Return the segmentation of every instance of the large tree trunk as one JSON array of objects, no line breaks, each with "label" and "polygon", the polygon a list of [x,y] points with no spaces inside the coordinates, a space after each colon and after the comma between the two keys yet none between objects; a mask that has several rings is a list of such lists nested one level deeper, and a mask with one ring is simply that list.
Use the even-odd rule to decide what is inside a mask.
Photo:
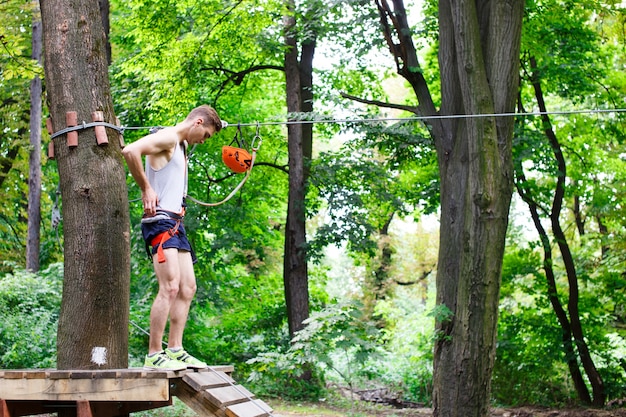
[{"label": "large tree trunk", "polygon": [[[42,113],[42,82],[40,76],[35,76],[30,82],[30,143],[31,147],[29,155],[29,174],[27,244],[26,249],[26,269],[35,272],[39,270],[40,231],[41,217],[41,135]],[[32,48],[31,57],[41,64],[42,50],[42,26],[39,8],[35,7],[33,13],[32,36]]]},{"label": "large tree trunk", "polygon": [[[78,146],[70,148],[66,144],[66,134],[54,139],[54,149],[59,171],[61,196],[63,204],[65,269],[62,303],[59,321],[57,363],[58,369],[126,368],[128,361],[128,336],[130,252],[128,203],[124,167],[116,132],[108,128],[109,145],[97,146],[94,128],[78,130]],[[45,74],[48,102],[54,132],[66,127],[66,112],[77,111],[79,123],[90,122],[94,111],[102,111],[106,122],[114,123],[114,115],[107,70],[106,43],[98,2],[87,0],[41,0],[44,42]]]},{"label": "large tree trunk", "polygon": [[[308,283],[308,271],[306,255],[306,239],[304,201],[305,193],[305,168],[302,124],[288,124],[289,187],[287,223],[285,233],[284,272],[284,281],[289,330],[291,337],[304,326],[303,321],[309,317]],[[301,89],[297,42],[295,34],[295,17],[292,13],[284,17],[285,43],[287,47],[285,55],[285,67],[287,106],[288,112],[301,112]],[[296,5],[291,1],[286,1],[287,10],[293,11]]]},{"label": "large tree trunk", "polygon": [[[428,120],[437,151],[441,183],[440,244],[437,277],[436,339],[434,355],[434,381],[433,404],[435,416],[488,416],[490,400],[490,381],[494,362],[501,269],[512,188],[512,155],[513,117],[454,118]],[[517,93],[523,1],[483,0],[439,0],[439,62],[441,81],[441,115],[475,115],[513,112]],[[426,117],[436,114],[428,87],[421,72],[402,0],[392,0],[393,10],[387,0],[376,0],[387,44],[396,61],[397,70],[411,85],[418,99],[418,112]]]},{"label": "large tree trunk", "polygon": [[[489,416],[491,378],[495,356],[496,337],[501,270],[512,189],[512,164],[511,150],[514,121],[512,117],[478,117],[464,119],[450,124],[451,142],[446,138],[436,139],[441,179],[441,225],[437,283],[437,304],[452,313],[436,324],[438,338],[435,345],[433,403],[435,416]],[[440,39],[446,40],[440,46],[440,66],[442,73],[442,115],[459,114],[475,115],[513,112],[517,94],[520,39],[524,2],[520,0],[510,1],[459,1],[441,0],[439,9]]]}]

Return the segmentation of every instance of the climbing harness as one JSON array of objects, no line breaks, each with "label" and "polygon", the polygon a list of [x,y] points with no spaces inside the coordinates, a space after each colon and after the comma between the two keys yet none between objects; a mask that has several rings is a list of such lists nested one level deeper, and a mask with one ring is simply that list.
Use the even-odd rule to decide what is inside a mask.
[{"label": "climbing harness", "polygon": [[[242,148],[237,148],[230,146],[235,142],[240,146],[245,146],[241,133],[240,126],[238,126],[238,130],[233,140],[230,145],[223,147],[233,149],[226,151],[236,153],[240,156],[229,156],[224,159],[224,149],[222,155],[224,163],[235,172],[239,172],[235,169],[243,169],[240,173],[246,172],[244,177],[238,185],[234,188],[230,194],[221,201],[214,203],[207,203],[199,200],[189,195],[186,196],[186,199],[203,206],[211,207],[221,205],[233,197],[243,186],[249,178],[255,163],[256,155],[262,143],[259,125],[257,121],[256,133],[250,145],[251,153]],[[249,158],[244,155],[249,155]]]},{"label": "climbing harness", "polygon": [[[181,213],[175,213],[163,210],[158,210],[157,215],[165,214],[171,219],[175,220],[174,226],[156,235],[150,242],[150,246],[155,247],[158,245],[157,252],[157,257],[158,263],[165,263],[166,261],[163,245],[171,238],[179,233],[179,228],[184,217],[185,208],[183,204],[183,208]],[[149,249],[148,243],[146,241],[146,249],[150,257],[153,257]]]}]

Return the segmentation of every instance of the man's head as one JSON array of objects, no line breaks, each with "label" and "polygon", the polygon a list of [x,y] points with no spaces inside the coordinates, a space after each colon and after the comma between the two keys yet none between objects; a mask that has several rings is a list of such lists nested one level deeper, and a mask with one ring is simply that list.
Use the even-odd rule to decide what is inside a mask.
[{"label": "man's head", "polygon": [[185,132],[181,138],[186,140],[190,144],[200,144],[211,137],[222,129],[223,125],[215,109],[207,105],[202,105],[192,110],[184,121],[182,125],[185,126]]},{"label": "man's head", "polygon": [[207,127],[211,125],[215,127],[215,133],[219,132],[222,128],[222,123],[215,109],[207,105],[202,105],[195,108],[187,115],[186,121],[194,121],[199,118],[203,118],[203,124]]}]

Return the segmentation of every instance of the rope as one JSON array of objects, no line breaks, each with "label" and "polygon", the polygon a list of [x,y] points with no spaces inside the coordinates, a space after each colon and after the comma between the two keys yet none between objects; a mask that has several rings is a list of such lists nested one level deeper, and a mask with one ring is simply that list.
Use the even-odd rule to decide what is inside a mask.
[{"label": "rope", "polygon": [[[262,144],[262,140],[259,134],[259,129],[257,124],[257,133],[252,142],[251,147],[252,152],[251,157],[251,163],[244,177],[238,185],[232,190],[230,194],[221,201],[216,203],[207,203],[199,200],[189,195],[185,198],[195,203],[203,206],[212,207],[220,205],[226,202],[232,198],[243,186],[249,178],[255,163],[256,155],[258,150]],[[254,145],[258,139],[258,144],[255,148]]]},{"label": "rope", "polygon": [[[626,109],[580,109],[582,110],[558,111],[537,112],[503,113],[473,114],[467,115],[462,114],[444,115],[418,116],[402,118],[386,117],[376,118],[354,119],[345,118],[343,119],[332,118],[326,119],[311,119],[307,120],[303,119],[297,120],[279,121],[275,121],[248,123],[239,123],[238,126],[256,126],[283,125],[309,124],[322,123],[369,123],[391,121],[419,121],[439,119],[462,119],[492,117],[521,117],[532,116],[555,115],[590,114],[615,113],[625,113]],[[297,115],[303,117],[307,115],[316,115],[313,113],[301,113]],[[235,127],[230,125],[226,127]]]}]

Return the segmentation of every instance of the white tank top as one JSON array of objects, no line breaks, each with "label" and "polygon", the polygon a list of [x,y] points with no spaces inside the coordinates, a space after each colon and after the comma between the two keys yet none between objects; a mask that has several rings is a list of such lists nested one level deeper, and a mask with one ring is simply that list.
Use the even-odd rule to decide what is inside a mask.
[{"label": "white tank top", "polygon": [[146,157],[146,166],[145,171],[150,184],[157,194],[158,200],[157,210],[164,210],[176,213],[182,213],[182,208],[183,198],[186,193],[187,182],[185,153],[182,145],[177,142],[172,157],[164,167],[158,170],[152,169]]}]

